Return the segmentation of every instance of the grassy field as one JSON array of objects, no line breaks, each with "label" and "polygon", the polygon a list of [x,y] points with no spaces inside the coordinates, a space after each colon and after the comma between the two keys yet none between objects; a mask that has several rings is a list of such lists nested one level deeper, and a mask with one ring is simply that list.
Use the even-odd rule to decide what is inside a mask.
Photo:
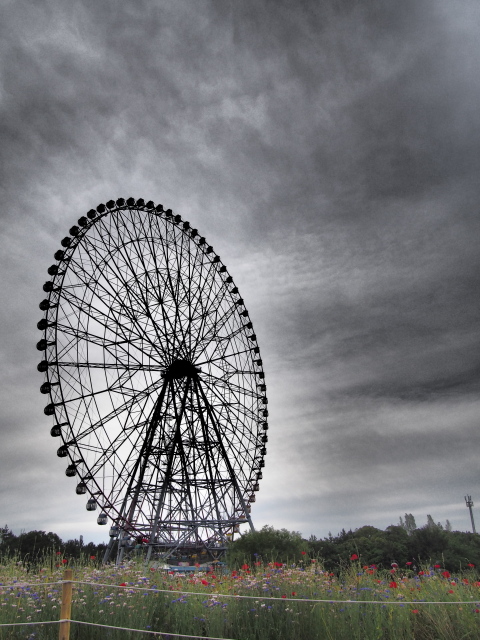
[{"label": "grassy field", "polygon": [[[472,568],[460,575],[451,575],[440,566],[426,567],[417,575],[406,569],[397,568],[390,572],[380,572],[374,567],[363,567],[354,560],[339,576],[324,572],[319,562],[310,561],[303,566],[260,565],[222,573],[201,571],[184,576],[159,569],[148,569],[140,562],[127,563],[121,567],[100,567],[93,558],[72,566],[75,581],[93,583],[73,585],[72,619],[107,625],[238,640],[343,640],[360,639],[423,640],[480,638],[480,584],[476,570]],[[49,639],[58,637],[58,627],[40,623],[59,618],[62,588],[60,581],[66,566],[61,557],[52,557],[34,568],[11,560],[4,560],[0,567],[0,624],[28,621],[38,623],[31,627],[0,627],[0,639]],[[71,639],[114,639],[147,638],[149,635],[71,624]],[[452,604],[427,604],[445,601]],[[251,596],[246,598],[225,596]]]}]

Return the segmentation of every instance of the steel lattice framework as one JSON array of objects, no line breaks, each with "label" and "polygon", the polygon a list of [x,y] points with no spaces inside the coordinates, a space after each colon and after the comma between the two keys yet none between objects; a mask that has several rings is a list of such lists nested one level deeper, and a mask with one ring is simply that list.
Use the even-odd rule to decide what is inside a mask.
[{"label": "steel lattice framework", "polygon": [[47,377],[40,390],[51,397],[44,414],[55,416],[51,435],[62,439],[57,454],[70,460],[65,474],[77,477],[76,493],[88,495],[87,510],[100,508],[99,525],[112,521],[111,540],[119,534],[121,548],[130,539],[140,540],[167,555],[178,549],[223,549],[228,536],[243,522],[252,525],[250,510],[265,462],[268,422],[266,387],[258,344],[246,306],[221,259],[188,222],[150,201],[119,198],[88,212],[70,230],[47,273],[52,277],[43,285],[48,297],[39,304],[45,315],[37,327],[45,334],[36,347],[45,354],[38,368]]}]

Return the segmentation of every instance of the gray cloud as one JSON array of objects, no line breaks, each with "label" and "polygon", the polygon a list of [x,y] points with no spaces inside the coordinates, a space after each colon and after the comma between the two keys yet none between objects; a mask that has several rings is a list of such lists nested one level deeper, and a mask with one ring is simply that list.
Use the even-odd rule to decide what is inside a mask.
[{"label": "gray cloud", "polygon": [[101,535],[63,477],[63,466],[48,435],[34,348],[42,284],[60,240],[82,213],[109,197],[142,196],[166,203],[199,228],[230,268],[251,312],[265,365],[272,418],[266,468],[253,519],[318,535],[367,524],[385,527],[408,510],[422,523],[428,512],[465,530],[469,525],[462,495],[474,492],[479,479],[474,455],[477,443],[479,236],[479,84],[478,4],[472,0],[455,7],[436,2],[241,2],[78,2],[72,6],[49,0],[32,4],[21,0],[4,5],[0,31],[2,70],[1,168],[2,370],[1,438],[2,514],[11,527],[54,529],[62,535]]}]

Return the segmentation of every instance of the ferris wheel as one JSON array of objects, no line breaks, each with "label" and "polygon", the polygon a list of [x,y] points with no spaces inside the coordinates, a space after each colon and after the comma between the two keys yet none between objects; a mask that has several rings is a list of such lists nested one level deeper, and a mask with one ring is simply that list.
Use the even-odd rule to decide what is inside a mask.
[{"label": "ferris wheel", "polygon": [[42,287],[48,295],[39,305],[44,314],[37,326],[44,333],[36,348],[45,355],[37,368],[46,375],[40,391],[50,398],[43,412],[55,420],[50,435],[59,439],[58,456],[67,459],[66,475],[77,479],[75,492],[87,498],[86,509],[99,512],[97,524],[110,524],[111,549],[116,538],[120,550],[139,542],[167,557],[175,552],[204,549],[216,556],[243,522],[253,528],[250,512],[265,464],[268,418],[265,378],[257,340],[245,303],[220,257],[190,223],[151,201],[119,198],[98,206],[81,217],[62,242],[48,273],[51,277]]}]

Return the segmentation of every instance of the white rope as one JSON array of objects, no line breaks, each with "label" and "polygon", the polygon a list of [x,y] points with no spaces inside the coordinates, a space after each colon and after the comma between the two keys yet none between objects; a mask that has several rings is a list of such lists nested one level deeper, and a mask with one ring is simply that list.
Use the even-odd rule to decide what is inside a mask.
[{"label": "white rope", "polygon": [[43,621],[31,622],[9,623],[4,623],[0,624],[0,627],[15,626],[25,626],[34,625],[39,626],[37,625],[54,624],[60,624],[58,623],[65,621],[63,620],[56,620],[54,621]]},{"label": "white rope", "polygon": [[78,584],[92,584],[96,586],[115,587],[123,589],[132,589],[156,593],[182,594],[186,596],[191,595],[200,595],[206,597],[217,597],[243,599],[264,600],[269,600],[289,602],[304,602],[321,603],[340,604],[344,603],[373,604],[410,604],[414,605],[421,604],[474,604],[474,600],[466,601],[448,601],[442,602],[426,601],[380,600],[382,601],[372,600],[343,600],[321,599],[299,598],[292,598],[261,596],[229,594],[198,592],[175,590],[168,590],[152,588],[128,586],[109,584],[82,582],[79,581]]},{"label": "white rope", "polygon": [[72,623],[82,624],[91,626],[129,631],[144,633],[157,636],[159,635],[172,636],[176,637],[185,638],[207,640],[233,640],[233,639],[213,637],[180,634],[176,633],[146,630],[113,626],[75,620],[71,620]]}]

